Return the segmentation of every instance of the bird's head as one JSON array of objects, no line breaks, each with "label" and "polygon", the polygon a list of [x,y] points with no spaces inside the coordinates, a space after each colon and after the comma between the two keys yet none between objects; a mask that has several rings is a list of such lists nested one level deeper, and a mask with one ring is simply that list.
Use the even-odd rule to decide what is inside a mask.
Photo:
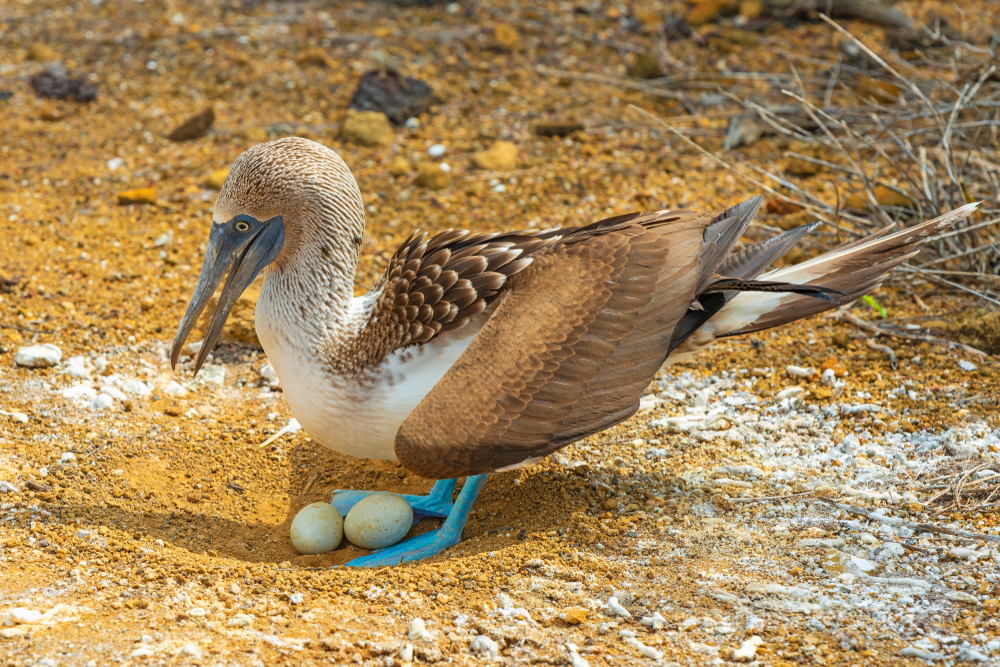
[{"label": "bird's head", "polygon": [[[203,264],[190,304],[178,327],[171,353],[171,366],[175,365],[185,341],[220,284],[225,280],[218,303],[195,364],[196,374],[217,341],[233,304],[261,271],[293,265],[303,257],[305,248],[318,248],[330,263],[349,263],[356,260],[357,249],[364,226],[364,213],[361,195],[350,169],[334,151],[318,143],[300,138],[284,138],[248,148],[234,162],[217,200]],[[338,237],[348,237],[344,243],[335,242]]]}]

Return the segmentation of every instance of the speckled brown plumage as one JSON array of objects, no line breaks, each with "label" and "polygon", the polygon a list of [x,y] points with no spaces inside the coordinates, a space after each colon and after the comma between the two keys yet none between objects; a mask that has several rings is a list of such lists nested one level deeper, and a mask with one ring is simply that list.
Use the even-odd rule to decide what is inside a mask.
[{"label": "speckled brown plumage", "polygon": [[380,279],[369,293],[373,296],[371,312],[367,314],[359,336],[353,340],[347,355],[337,355],[352,359],[352,369],[359,372],[376,365],[394,350],[427,342],[439,334],[462,327],[474,316],[484,311],[510,277],[525,269],[531,262],[531,254],[551,241],[524,234],[472,234],[463,230],[449,230],[429,238],[424,234],[413,234],[394,254]]},{"label": "speckled brown plumage", "polygon": [[686,312],[702,270],[698,258],[709,216],[688,211],[665,211],[645,216],[628,216],[562,232],[558,239],[534,251],[532,264],[510,279],[491,318],[459,360],[398,429],[395,453],[407,468],[427,477],[444,477],[474,474],[520,464],[622,421],[634,412],[640,395],[667,355],[673,324]]}]

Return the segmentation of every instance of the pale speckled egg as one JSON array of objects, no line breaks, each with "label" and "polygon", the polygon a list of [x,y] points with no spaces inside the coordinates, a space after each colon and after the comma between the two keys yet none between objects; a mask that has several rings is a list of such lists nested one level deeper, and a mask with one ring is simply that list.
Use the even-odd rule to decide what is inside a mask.
[{"label": "pale speckled egg", "polygon": [[297,513],[292,522],[290,532],[291,541],[294,548],[301,554],[305,555],[326,553],[335,549],[340,543],[344,534],[344,521],[337,509],[329,503],[317,502],[304,507]]},{"label": "pale speckled egg", "polygon": [[400,496],[389,493],[378,493],[366,497],[357,503],[348,513],[344,521],[344,534],[351,543],[366,549],[380,549],[397,543],[406,535],[413,523],[413,511],[409,504]]}]

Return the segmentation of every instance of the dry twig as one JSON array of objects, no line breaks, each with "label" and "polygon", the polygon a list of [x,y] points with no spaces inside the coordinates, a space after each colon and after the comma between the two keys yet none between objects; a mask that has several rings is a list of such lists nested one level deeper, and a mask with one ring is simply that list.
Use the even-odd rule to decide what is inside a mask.
[{"label": "dry twig", "polygon": [[[880,328],[876,325],[847,312],[840,312],[833,316],[836,319],[844,320],[859,328],[869,332],[876,336],[894,337],[922,342],[959,349],[971,354],[983,357],[988,356],[985,352],[964,344],[934,337],[908,333]],[[884,352],[879,345],[878,349]]]},{"label": "dry twig", "polygon": [[915,531],[921,531],[949,535],[971,541],[987,541],[1000,544],[1000,536],[971,532],[925,523],[919,523],[906,521],[897,518],[882,516],[870,511],[852,505],[842,504],[819,496],[817,499],[842,511],[865,517],[872,520],[898,527],[907,527]]}]

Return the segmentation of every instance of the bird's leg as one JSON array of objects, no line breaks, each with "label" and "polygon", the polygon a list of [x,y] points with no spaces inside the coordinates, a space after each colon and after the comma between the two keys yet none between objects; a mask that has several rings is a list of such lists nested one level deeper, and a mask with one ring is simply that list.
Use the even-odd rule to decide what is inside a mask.
[{"label": "bird's leg", "polygon": [[[444,518],[448,516],[452,508],[451,498],[456,485],[456,479],[438,480],[426,496],[405,494],[398,494],[408,502],[413,510],[415,523],[424,518]],[[374,491],[339,490],[334,492],[331,502],[344,517],[357,502],[370,495],[381,492]]]},{"label": "bird's leg", "polygon": [[[346,564],[349,566],[375,567],[428,558],[441,552],[458,542],[467,519],[472,505],[486,481],[486,473],[467,478],[441,529],[428,532],[383,549],[373,552],[367,556],[357,558]],[[451,488],[454,488],[454,480],[451,480]],[[437,483],[431,494],[438,488]]]}]

